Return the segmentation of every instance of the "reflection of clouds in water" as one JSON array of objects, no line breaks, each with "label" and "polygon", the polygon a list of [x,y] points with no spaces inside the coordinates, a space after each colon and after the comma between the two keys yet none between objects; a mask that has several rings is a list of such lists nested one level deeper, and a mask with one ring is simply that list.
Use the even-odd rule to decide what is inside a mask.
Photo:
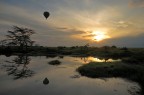
[{"label": "reflection of clouds in water", "polygon": [[59,66],[61,67],[57,67],[60,68],[68,68],[65,66]]},{"label": "reflection of clouds in water", "polygon": [[130,93],[132,95],[140,95],[140,93],[141,89],[135,85],[136,86],[132,86],[128,87],[128,93]]},{"label": "reflection of clouds in water", "polygon": [[104,78],[100,80],[99,81],[99,86],[105,87],[107,90],[112,90],[119,95],[119,93],[121,93],[123,88],[124,89],[127,91],[128,95],[130,94],[131,95],[140,95],[140,90],[141,92],[140,86],[135,82],[129,81],[125,79],[119,78]]},{"label": "reflection of clouds in water", "polygon": [[72,76],[70,77],[72,78],[80,78],[80,75],[74,75]]},{"label": "reflection of clouds in water", "polygon": [[[48,62],[55,59],[56,58],[50,58],[46,59],[45,57],[30,57],[31,59],[30,63],[27,66],[32,70],[36,72],[35,76],[32,77],[28,79],[18,80],[12,81],[14,80],[8,80],[11,78],[0,78],[0,81],[4,82],[5,85],[1,86],[2,90],[1,89],[0,93],[2,92],[7,93],[4,95],[12,94],[10,95],[15,95],[19,94],[23,95],[26,94],[22,92],[26,91],[30,95],[32,92],[34,95],[38,95],[42,93],[44,94],[42,95],[130,95],[128,92],[128,88],[135,86],[139,87],[136,83],[130,82],[120,78],[101,78],[103,79],[98,78],[94,79],[81,76],[80,77],[77,75],[79,75],[78,72],[75,71],[78,66],[83,65],[84,60],[83,62],[79,56],[79,58],[71,57],[67,57],[67,56],[62,59],[61,60],[62,64],[58,66],[55,67],[55,66],[48,65],[47,62]],[[48,86],[43,85],[42,83],[45,77],[47,77],[50,82],[48,85]],[[12,85],[10,84],[14,84],[15,85],[14,89],[12,89]],[[0,77],[4,77],[1,74],[0,72]],[[11,91],[9,93],[7,90],[7,89]],[[15,92],[15,89],[17,89],[17,92]],[[75,79],[71,78],[71,77],[75,77],[73,78]],[[78,77],[80,78],[74,78],[77,77]],[[7,57],[4,58],[7,59]]]}]

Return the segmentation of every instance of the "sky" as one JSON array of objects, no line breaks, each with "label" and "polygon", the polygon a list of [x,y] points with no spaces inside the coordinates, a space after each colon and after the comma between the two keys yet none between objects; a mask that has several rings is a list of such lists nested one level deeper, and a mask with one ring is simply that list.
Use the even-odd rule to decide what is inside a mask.
[{"label": "sky", "polygon": [[[144,47],[144,0],[0,0],[0,41],[6,38],[5,36],[8,30],[12,30],[12,26],[16,26],[33,29],[36,33],[31,38],[36,42],[35,44],[52,47],[55,46],[80,46],[89,43],[90,46],[95,46],[100,47],[98,46],[115,45],[121,47]],[[49,18],[46,20],[42,13],[47,10],[50,14]]]}]

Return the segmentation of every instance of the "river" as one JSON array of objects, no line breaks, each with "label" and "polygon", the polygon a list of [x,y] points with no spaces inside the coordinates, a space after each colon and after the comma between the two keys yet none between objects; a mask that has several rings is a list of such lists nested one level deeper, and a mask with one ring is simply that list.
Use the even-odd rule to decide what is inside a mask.
[{"label": "river", "polygon": [[[87,64],[92,61],[101,62],[105,62],[105,60],[104,59],[100,59],[96,57],[81,57],[61,56],[57,57],[33,56],[22,56],[24,55],[16,56],[12,56],[8,57],[1,55],[0,58],[0,95],[139,95],[136,93],[140,90],[140,86],[135,82],[131,81],[121,78],[90,78],[82,76],[77,72],[76,71],[77,68],[82,65]],[[62,64],[52,65],[48,63],[51,61],[53,60],[59,60]],[[111,62],[120,61],[120,60],[107,59],[106,61]],[[45,78],[47,78],[49,82],[50,83],[44,84],[43,82]]]}]

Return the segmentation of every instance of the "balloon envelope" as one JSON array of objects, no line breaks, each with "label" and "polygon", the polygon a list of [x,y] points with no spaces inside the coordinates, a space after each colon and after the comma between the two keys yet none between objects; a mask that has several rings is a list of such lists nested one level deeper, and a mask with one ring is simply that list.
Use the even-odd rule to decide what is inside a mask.
[{"label": "balloon envelope", "polygon": [[49,17],[50,13],[46,11],[42,14],[44,15],[46,19]]}]

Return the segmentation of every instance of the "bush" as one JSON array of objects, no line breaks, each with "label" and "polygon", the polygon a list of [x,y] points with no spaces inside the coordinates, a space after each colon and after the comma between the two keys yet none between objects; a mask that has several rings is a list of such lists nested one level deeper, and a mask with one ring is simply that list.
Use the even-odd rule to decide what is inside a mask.
[{"label": "bush", "polygon": [[62,63],[58,60],[55,60],[48,62],[50,65],[60,65]]}]

